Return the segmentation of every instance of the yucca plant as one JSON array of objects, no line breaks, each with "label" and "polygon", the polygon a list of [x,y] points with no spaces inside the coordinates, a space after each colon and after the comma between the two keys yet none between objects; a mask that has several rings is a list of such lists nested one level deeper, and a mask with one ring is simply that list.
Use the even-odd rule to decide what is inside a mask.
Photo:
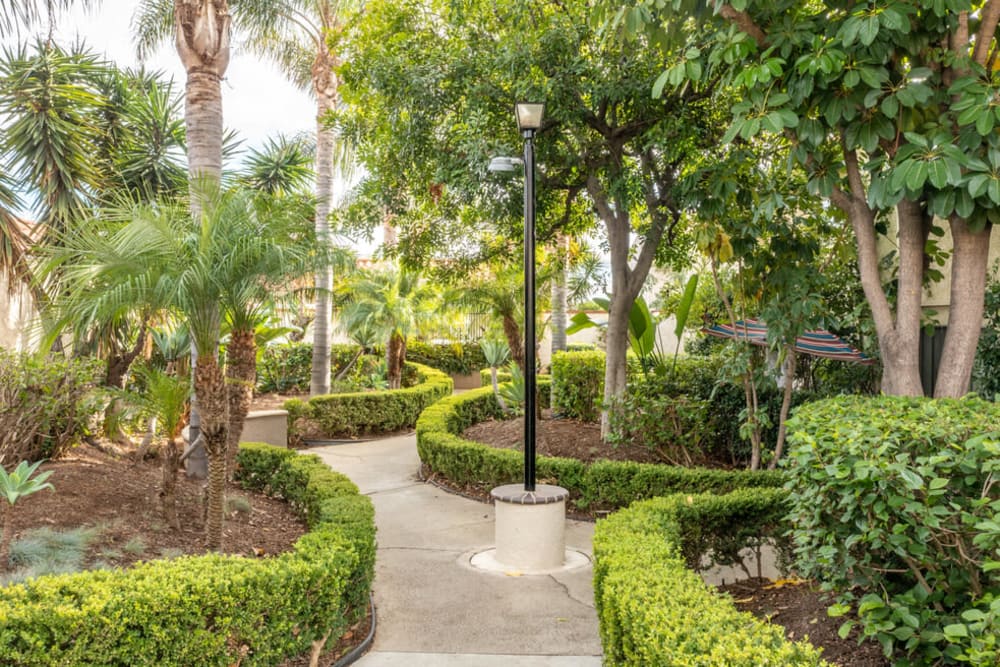
[{"label": "yucca plant", "polygon": [[13,517],[16,504],[19,499],[43,490],[47,488],[54,489],[51,483],[45,482],[51,474],[51,470],[34,475],[43,460],[29,465],[27,461],[21,461],[13,471],[8,473],[0,466],[0,495],[7,501],[4,506],[2,533],[0,533],[0,568],[8,568],[10,544],[13,534]]}]

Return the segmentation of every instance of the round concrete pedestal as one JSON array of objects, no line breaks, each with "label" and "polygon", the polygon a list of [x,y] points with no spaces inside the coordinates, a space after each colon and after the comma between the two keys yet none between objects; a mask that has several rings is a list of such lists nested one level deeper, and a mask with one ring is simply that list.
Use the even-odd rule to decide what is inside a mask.
[{"label": "round concrete pedestal", "polygon": [[527,573],[559,569],[563,566],[565,557],[565,503],[569,494],[567,490],[557,486],[537,484],[534,492],[525,491],[523,485],[513,484],[494,488],[490,493],[495,502],[495,537],[496,543],[495,560],[504,566]]}]

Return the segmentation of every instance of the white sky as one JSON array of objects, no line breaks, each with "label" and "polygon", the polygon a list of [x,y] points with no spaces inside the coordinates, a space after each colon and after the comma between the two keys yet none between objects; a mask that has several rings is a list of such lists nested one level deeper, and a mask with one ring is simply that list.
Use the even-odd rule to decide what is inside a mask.
[{"label": "white sky", "polygon": [[[271,63],[261,61],[241,49],[238,35],[234,34],[233,55],[222,85],[223,109],[226,128],[237,130],[246,147],[260,146],[266,138],[282,133],[288,135],[315,131],[315,104],[307,93],[291,85]],[[89,12],[78,9],[65,13],[58,23],[56,36],[59,43],[70,44],[79,35],[93,49],[124,67],[138,64],[132,40],[131,21],[135,3],[129,0],[104,0],[98,8]],[[176,91],[183,94],[185,74],[171,40],[161,46],[146,63],[147,68],[161,70],[174,79]]]}]

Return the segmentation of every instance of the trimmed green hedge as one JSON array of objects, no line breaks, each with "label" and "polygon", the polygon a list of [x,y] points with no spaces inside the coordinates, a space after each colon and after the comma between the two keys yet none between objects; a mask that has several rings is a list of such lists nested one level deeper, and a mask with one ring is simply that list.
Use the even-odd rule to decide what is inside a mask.
[{"label": "trimmed green hedge", "polygon": [[407,367],[414,370],[418,377],[418,384],[403,389],[323,395],[310,398],[306,401],[291,399],[284,403],[284,407],[288,412],[289,436],[293,441],[299,431],[298,420],[304,418],[315,424],[325,434],[355,436],[390,432],[414,426],[422,411],[432,404],[453,392],[453,382],[449,376],[435,369],[418,364],[407,362]]},{"label": "trimmed green hedge", "polygon": [[[577,507],[584,510],[600,510],[624,507],[636,500],[677,492],[696,493],[725,493],[738,488],[755,487],[780,487],[786,478],[782,473],[771,471],[731,471],[626,462],[603,461],[587,464],[575,459],[539,456],[536,462],[538,479],[547,483],[555,483],[567,489]],[[491,388],[485,387],[443,399],[426,409],[417,422],[417,445],[420,459],[434,471],[457,483],[482,485],[489,487],[515,482],[521,478],[523,471],[523,454],[519,451],[495,448],[461,438],[460,434],[468,426],[491,417],[499,418],[501,414]],[[541,379],[538,386],[544,389]]]},{"label": "trimmed green hedge", "polygon": [[554,355],[552,361],[552,401],[554,410],[571,418],[594,422],[599,420],[604,392],[605,356],[604,351],[582,351],[578,352],[559,352]]},{"label": "trimmed green hedge", "polygon": [[42,577],[0,590],[0,662],[9,667],[61,665],[165,666],[212,665],[271,665],[309,650],[311,643],[329,633],[335,639],[364,614],[374,570],[375,544],[374,510],[370,501],[345,477],[333,472],[315,456],[298,456],[295,452],[260,444],[242,444],[238,460],[248,487],[266,490],[285,497],[305,516],[310,529],[287,554],[261,559],[216,555],[150,561],[124,571],[103,570]]},{"label": "trimmed green hedge", "polygon": [[427,343],[415,340],[408,340],[406,355],[408,360],[428,366],[449,374],[464,375],[474,373],[487,364],[486,359],[478,343]]},{"label": "trimmed green hedge", "polygon": [[785,494],[778,489],[740,490],[724,496],[678,494],[637,503],[597,523],[594,536],[594,587],[605,665],[634,665],[638,667],[684,665],[707,667],[751,666],[758,667],[816,667],[827,664],[819,658],[819,651],[805,642],[791,643],[785,640],[780,626],[765,623],[746,613],[737,611],[727,598],[713,591],[690,567],[701,554],[710,554],[715,547],[730,549],[772,536],[782,528],[780,518],[785,510]]}]

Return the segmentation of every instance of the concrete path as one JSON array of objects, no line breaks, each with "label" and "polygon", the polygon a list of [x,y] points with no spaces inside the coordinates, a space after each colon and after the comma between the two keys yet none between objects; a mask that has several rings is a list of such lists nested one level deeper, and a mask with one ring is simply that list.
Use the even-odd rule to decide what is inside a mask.
[{"label": "concrete path", "polygon": [[[452,495],[417,480],[418,459],[414,434],[382,440],[310,449],[336,470],[350,477],[373,501],[376,511],[378,547],[374,588],[378,627],[372,651],[356,663],[360,667],[599,667],[601,650],[592,590],[592,568],[588,566],[555,575],[523,576],[483,572],[472,568],[468,561],[475,552],[493,546],[493,506]],[[590,555],[593,524],[568,520],[566,528],[566,546]]]}]

